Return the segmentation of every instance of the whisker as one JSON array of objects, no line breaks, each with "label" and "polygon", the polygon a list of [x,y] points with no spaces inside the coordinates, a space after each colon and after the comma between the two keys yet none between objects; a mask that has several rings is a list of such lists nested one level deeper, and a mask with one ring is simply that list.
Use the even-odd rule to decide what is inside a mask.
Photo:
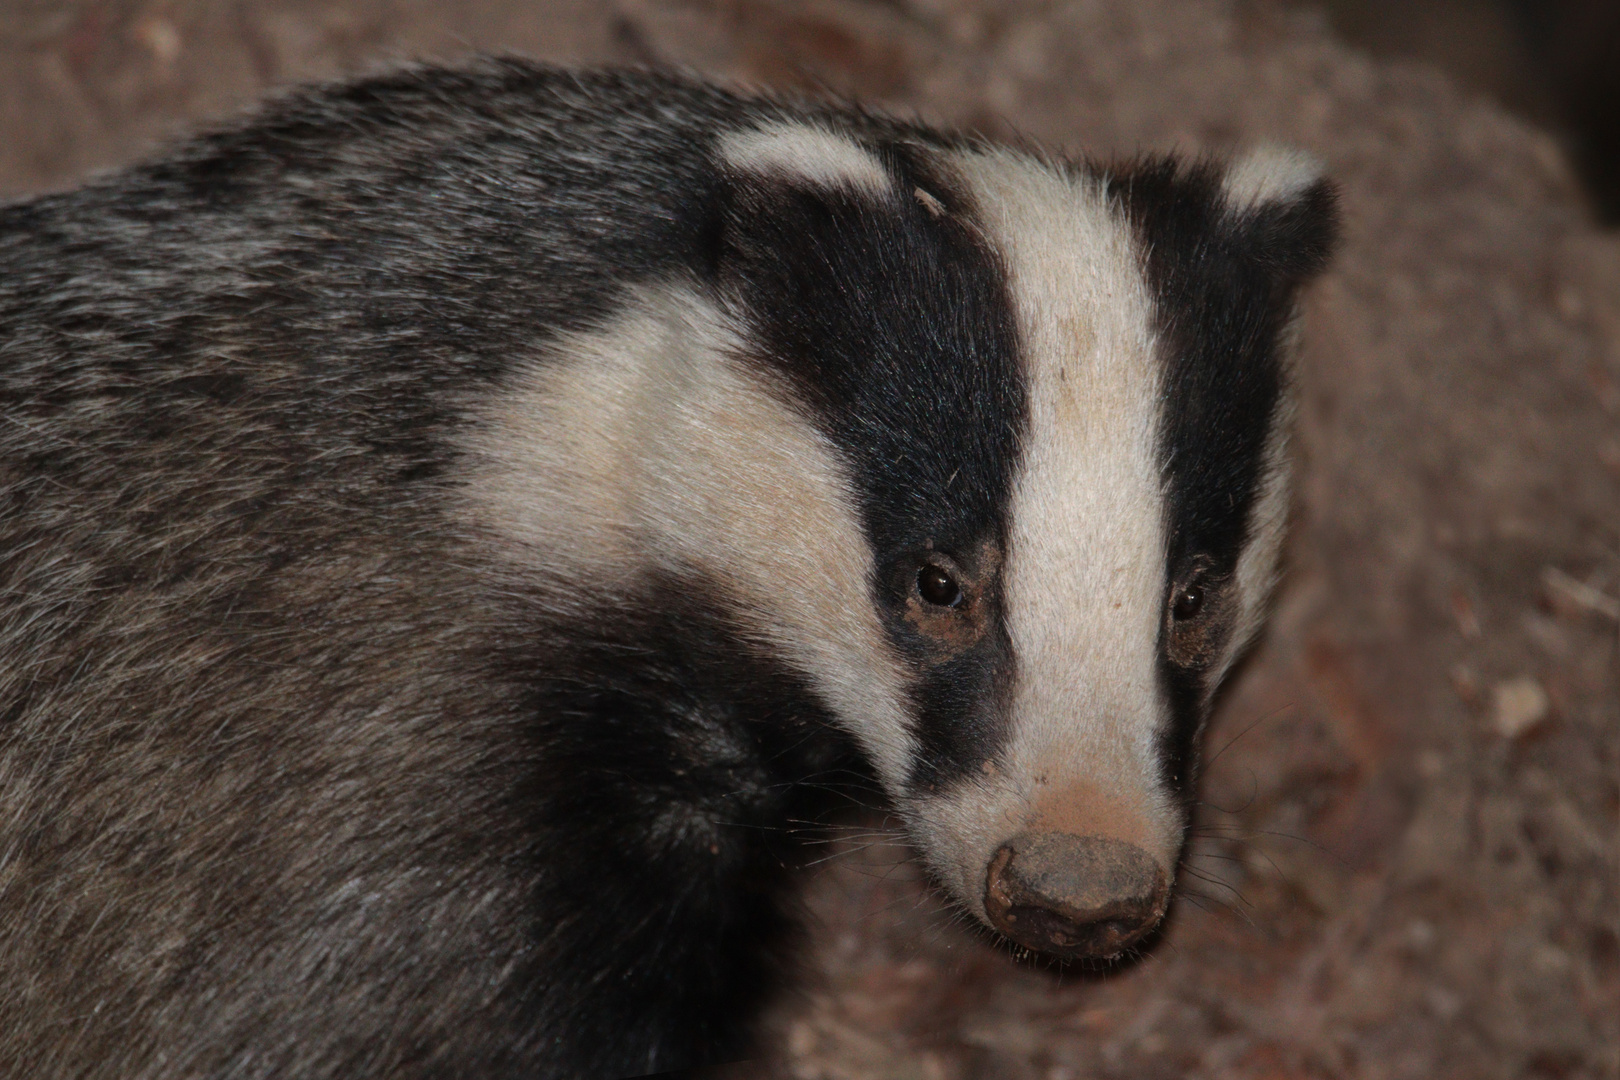
[{"label": "whisker", "polygon": [[1194,890],[1177,890],[1179,895],[1193,901],[1202,910],[1212,915],[1217,915],[1217,912],[1196,902],[1200,900],[1214,905],[1219,909],[1236,916],[1257,932],[1261,929],[1246,910],[1216,896]]},{"label": "whisker", "polygon": [[1233,855],[1221,854],[1210,852],[1190,852],[1183,858],[1205,858],[1236,863],[1242,863],[1243,859],[1239,856]]},{"label": "whisker", "polygon": [[[1267,837],[1288,840],[1308,846],[1330,857],[1343,866],[1350,866],[1343,858],[1326,846],[1305,836],[1276,830],[1252,829],[1236,824],[1212,823],[1192,829],[1193,835],[1206,835],[1212,838],[1244,842],[1253,837]],[[1223,835],[1212,831],[1216,829],[1243,830],[1241,834],[1231,834]],[[1263,852],[1259,845],[1253,844],[1254,849]]]},{"label": "whisker", "polygon": [[1203,768],[1206,770],[1212,767],[1224,753],[1239,741],[1262,724],[1296,707],[1295,703],[1289,703],[1261,716],[1246,727],[1222,746],[1220,750],[1205,762]]},{"label": "whisker", "polygon": [[1256,774],[1250,769],[1249,774],[1252,789],[1247,800],[1242,806],[1235,810],[1228,809],[1206,799],[1194,800],[1194,806],[1201,807],[1206,807],[1231,816],[1237,816],[1250,808],[1258,798],[1258,779]]},{"label": "whisker", "polygon": [[1204,872],[1183,862],[1180,867],[1190,875],[1209,884],[1225,889],[1233,894],[1245,906],[1253,906],[1238,888],[1215,876]]}]

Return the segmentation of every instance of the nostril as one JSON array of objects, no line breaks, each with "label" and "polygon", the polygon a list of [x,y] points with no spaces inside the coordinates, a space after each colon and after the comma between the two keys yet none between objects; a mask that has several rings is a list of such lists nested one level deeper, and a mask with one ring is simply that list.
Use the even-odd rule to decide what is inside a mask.
[{"label": "nostril", "polygon": [[989,864],[986,881],[985,904],[990,923],[1003,934],[1030,948],[1068,958],[1115,956],[1147,934],[1162,919],[1168,895],[1166,876],[1156,859],[1135,845],[1113,838],[1072,836],[1060,832],[1023,833],[1004,844]]}]

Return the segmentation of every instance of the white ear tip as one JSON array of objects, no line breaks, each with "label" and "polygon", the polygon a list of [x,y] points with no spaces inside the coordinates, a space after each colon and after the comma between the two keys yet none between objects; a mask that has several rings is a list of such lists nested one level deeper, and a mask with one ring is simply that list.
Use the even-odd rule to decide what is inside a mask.
[{"label": "white ear tip", "polygon": [[883,195],[891,186],[890,176],[875,155],[851,138],[810,124],[782,122],[726,134],[720,141],[720,157],[729,166],[739,171],[830,189],[848,188]]},{"label": "white ear tip", "polygon": [[1289,147],[1267,144],[1255,148],[1233,162],[1227,171],[1223,184],[1223,194],[1228,208],[1235,213],[1241,213],[1263,205],[1284,204],[1297,200],[1323,176],[1323,166],[1319,159],[1305,152]]}]

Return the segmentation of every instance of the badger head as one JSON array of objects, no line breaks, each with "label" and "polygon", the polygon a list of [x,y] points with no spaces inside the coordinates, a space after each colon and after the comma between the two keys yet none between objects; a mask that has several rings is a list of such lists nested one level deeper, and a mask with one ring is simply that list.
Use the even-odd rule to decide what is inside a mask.
[{"label": "badger head", "polygon": [[648,564],[718,584],[739,626],[797,671],[870,760],[935,877],[956,900],[1016,943],[1063,957],[1113,957],[1162,919],[1181,848],[1198,734],[1222,676],[1257,628],[1274,573],[1286,505],[1289,348],[1297,288],[1321,268],[1334,235],[1333,194],[1307,161],[1274,151],[1228,166],[1151,158],[1115,170],[1065,163],[831,115],[812,121],[784,113],[715,139],[716,188],[700,272],[633,291],[612,324],[565,339],[487,430],[482,512],[559,576],[628,588]]}]

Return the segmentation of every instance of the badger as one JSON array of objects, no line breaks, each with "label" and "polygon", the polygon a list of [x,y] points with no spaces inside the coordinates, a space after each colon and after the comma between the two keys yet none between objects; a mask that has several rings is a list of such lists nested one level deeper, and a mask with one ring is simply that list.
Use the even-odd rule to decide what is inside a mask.
[{"label": "badger", "polygon": [[1197,741],[1219,682],[1261,622],[1287,512],[1287,442],[1298,290],[1323,267],[1335,234],[1334,191],[1305,157],[1266,148],[1230,163],[1147,156],[1112,167],[946,133],[844,104],[754,95],[662,73],[558,70],[510,58],[296,90],[141,165],[0,209],[0,1074],[41,1078],[617,1077],[702,1064],[740,1053],[792,939],[794,856],[836,792],[878,789],[944,895],[1013,947],[1074,962],[1129,953],[1166,913],[1188,817]]}]

